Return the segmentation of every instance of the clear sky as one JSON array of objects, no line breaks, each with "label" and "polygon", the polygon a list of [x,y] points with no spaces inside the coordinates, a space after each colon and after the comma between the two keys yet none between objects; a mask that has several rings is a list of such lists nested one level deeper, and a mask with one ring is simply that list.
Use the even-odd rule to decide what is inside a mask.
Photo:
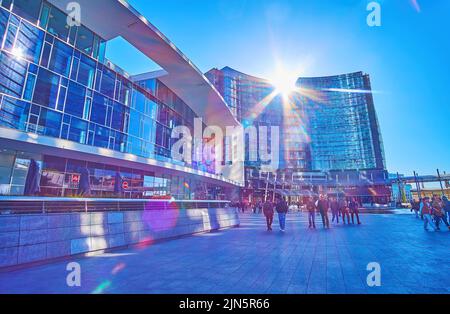
[{"label": "clear sky", "polygon": [[[415,170],[422,174],[435,173],[437,167],[450,173],[450,0],[379,0],[382,10],[381,27],[370,28],[366,22],[368,0],[153,0],[128,0],[132,5],[160,30],[204,72],[214,67],[229,66],[246,73],[270,79],[278,64],[300,76],[317,76],[338,74],[355,71],[363,71],[370,74],[373,88],[376,92],[374,97],[382,134],[389,171],[410,174]],[[119,40],[110,43],[108,55],[114,62],[133,74],[150,70],[155,66]]]}]

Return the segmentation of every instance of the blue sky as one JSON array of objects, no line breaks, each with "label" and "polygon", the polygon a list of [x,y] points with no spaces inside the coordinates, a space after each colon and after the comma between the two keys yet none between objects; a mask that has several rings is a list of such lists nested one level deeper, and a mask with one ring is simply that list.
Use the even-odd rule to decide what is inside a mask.
[{"label": "blue sky", "polygon": [[[363,71],[371,75],[372,88],[377,91],[374,98],[384,142],[388,170],[408,174],[415,170],[423,174],[435,173],[437,167],[450,173],[450,0],[417,0],[418,6],[414,6],[414,0],[380,0],[382,11],[382,27],[369,28],[366,23],[368,0],[159,0],[128,0],[131,4],[159,29],[204,72],[214,67],[229,66],[250,74],[270,79],[274,75],[277,63],[301,76],[331,75],[355,71]],[[155,66],[119,40],[110,43],[108,55],[114,62],[133,74],[150,70]]]}]

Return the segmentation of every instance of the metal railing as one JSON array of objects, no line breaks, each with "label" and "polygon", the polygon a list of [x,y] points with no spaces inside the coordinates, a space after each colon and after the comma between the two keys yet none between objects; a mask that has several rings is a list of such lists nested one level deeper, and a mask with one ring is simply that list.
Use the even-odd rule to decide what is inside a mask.
[{"label": "metal railing", "polygon": [[225,208],[229,206],[230,201],[210,200],[176,200],[154,199],[130,199],[98,198],[72,198],[50,197],[31,197],[9,196],[0,196],[0,215],[11,214],[55,213],[82,212],[99,212],[122,211],[159,210],[180,209],[178,210],[213,208]]}]

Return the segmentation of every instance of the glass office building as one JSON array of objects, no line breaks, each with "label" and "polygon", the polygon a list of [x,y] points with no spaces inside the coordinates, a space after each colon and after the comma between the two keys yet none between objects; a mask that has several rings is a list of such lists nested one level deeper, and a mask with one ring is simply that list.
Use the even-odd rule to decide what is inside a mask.
[{"label": "glass office building", "polygon": [[[216,91],[196,68],[163,35],[131,8],[116,0],[111,0],[109,8],[103,7],[102,18],[96,18],[94,13],[102,3],[93,1],[79,1],[84,13],[81,26],[69,26],[65,9],[68,1],[18,0],[0,0],[0,150],[0,195],[22,195],[30,162],[34,160],[38,163],[41,175],[39,196],[73,196],[77,194],[81,169],[88,169],[90,176],[91,197],[118,197],[117,181],[120,180],[120,196],[137,198],[170,196],[179,199],[230,198],[242,180],[238,171],[229,176],[203,164],[176,161],[171,158],[170,150],[174,141],[171,137],[172,128],[181,125],[193,128],[194,120],[213,97],[215,109],[223,117],[233,116]],[[171,56],[169,74],[165,82],[157,76],[143,86],[105,58],[107,40],[122,36],[138,49],[156,59]],[[209,89],[204,95],[183,87],[183,82],[201,80]],[[153,47],[141,45],[138,36],[155,36],[154,44],[162,46],[166,53],[155,54]],[[131,20],[136,21],[125,35],[117,31]],[[202,117],[206,121],[215,122],[213,116]],[[176,74],[188,72],[191,78]],[[171,89],[170,84],[176,85],[177,93]]]},{"label": "glass office building", "polygon": [[[275,125],[280,126],[280,169],[275,173],[261,173],[260,165],[246,161],[244,197],[252,201],[258,198],[272,198],[276,195],[286,196],[295,201],[304,197],[324,193],[357,197],[361,203],[387,203],[390,198],[390,191],[384,159],[383,146],[372,96],[369,76],[361,72],[329,77],[307,78],[300,78],[297,83],[302,92],[293,93],[287,102],[279,95],[267,98],[275,89],[268,81],[241,73],[228,67],[221,69],[213,69],[205,74],[221,93],[232,111],[244,126]],[[246,158],[250,154],[247,147]]]},{"label": "glass office building", "polygon": [[312,170],[328,171],[330,170],[385,169],[385,165],[382,141],[372,96],[369,76],[361,72],[328,77],[306,78],[300,78],[297,83],[299,87],[311,90],[320,95],[319,100],[303,96],[300,100],[306,110],[308,122],[308,130],[311,140],[311,150]]}]

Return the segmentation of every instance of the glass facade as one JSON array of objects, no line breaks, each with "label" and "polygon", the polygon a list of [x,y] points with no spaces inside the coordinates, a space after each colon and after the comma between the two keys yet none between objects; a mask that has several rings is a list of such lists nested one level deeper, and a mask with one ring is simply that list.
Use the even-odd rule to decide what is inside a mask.
[{"label": "glass facade", "polygon": [[301,102],[305,109],[308,122],[308,133],[311,139],[311,150],[312,170],[328,171],[335,170],[385,169],[385,165],[382,146],[382,142],[372,98],[369,76],[360,72],[336,76],[317,78],[299,78],[298,85],[302,88],[314,91],[320,95],[320,100],[316,100],[306,97],[301,97]]},{"label": "glass facade", "polygon": [[[171,133],[173,128],[179,125],[188,126],[193,131],[195,112],[167,87],[157,79],[136,83],[105,59],[105,40],[84,26],[68,27],[66,14],[44,0],[0,1],[0,126],[88,145],[157,160],[215,174],[214,169],[202,162],[189,164],[171,159],[170,149],[172,144]],[[125,178],[129,173],[131,186],[136,182],[137,194],[131,188],[127,196],[138,197],[152,196],[163,185],[165,192],[170,191],[172,179],[132,170],[109,169],[107,165],[93,166],[87,164],[95,174],[105,174],[93,179],[94,186],[103,185],[94,195],[108,196],[111,188],[109,176],[116,170],[124,173]],[[46,162],[52,157],[42,154],[37,158],[43,165],[42,191],[43,195],[61,195],[70,196],[74,190],[70,187],[70,176],[74,174],[71,160],[59,159],[62,165],[57,171],[47,165],[58,164]],[[184,186],[196,186],[180,175],[176,180],[174,197],[193,197],[177,188]],[[11,184],[1,188],[12,194],[20,193],[20,184]],[[211,196],[206,185],[200,182],[201,188],[196,197],[203,198],[202,194]],[[152,189],[145,189],[147,184]]]},{"label": "glass facade", "polygon": [[237,118],[245,126],[280,126],[280,167],[276,173],[262,173],[259,162],[249,162],[250,154],[256,154],[249,142],[246,147],[245,182],[244,197],[251,201],[260,198],[272,198],[276,194],[295,196],[308,195],[312,193],[344,193],[349,196],[356,196],[361,203],[374,201],[382,203],[388,202],[390,193],[387,182],[382,141],[372,97],[369,76],[360,72],[337,76],[318,78],[299,78],[298,86],[304,89],[305,93],[292,93],[288,99],[273,94],[274,88],[268,81],[247,75],[225,66],[222,70],[214,69],[205,74],[221,94]]}]

